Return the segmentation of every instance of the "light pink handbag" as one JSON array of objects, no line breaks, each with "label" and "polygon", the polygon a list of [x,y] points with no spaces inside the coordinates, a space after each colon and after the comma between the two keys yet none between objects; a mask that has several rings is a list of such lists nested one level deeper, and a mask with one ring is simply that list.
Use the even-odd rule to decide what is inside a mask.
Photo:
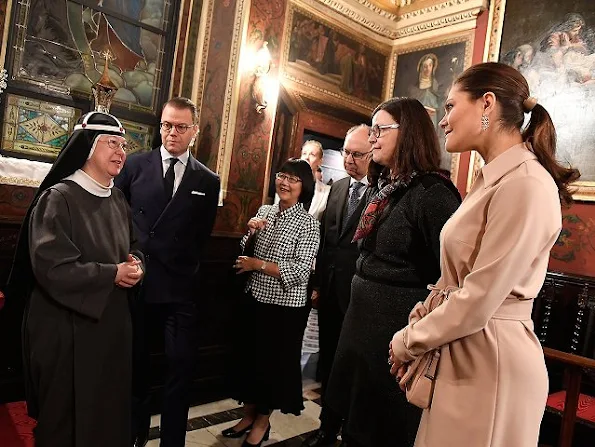
[{"label": "light pink handbag", "polygon": [[[406,372],[400,380],[399,385],[405,389],[407,401],[421,409],[428,409],[431,405],[440,356],[441,347],[429,351],[418,357],[411,363],[409,364]],[[415,308],[415,314],[410,317],[410,321],[416,322],[423,318],[449,298],[449,294],[453,291],[458,290],[458,288],[450,286],[440,289],[433,285],[428,285],[428,289],[433,292],[426,300]]]}]

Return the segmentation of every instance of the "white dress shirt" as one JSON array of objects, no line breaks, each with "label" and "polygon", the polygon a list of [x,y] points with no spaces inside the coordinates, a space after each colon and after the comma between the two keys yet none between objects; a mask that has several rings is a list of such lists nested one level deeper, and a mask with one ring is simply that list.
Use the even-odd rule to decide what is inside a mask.
[{"label": "white dress shirt", "polygon": [[323,213],[326,208],[327,202],[331,187],[330,185],[327,185],[320,181],[316,181],[314,195],[311,204],[309,208],[308,213],[320,221]]},{"label": "white dress shirt", "polygon": [[[179,161],[174,166],[174,172],[175,176],[174,181],[173,194],[174,196],[180,184],[188,162],[189,158],[189,150],[186,150],[183,154],[177,157]],[[170,159],[174,158],[162,145],[160,148],[160,152],[162,160],[162,174],[164,178],[167,171],[170,165]]]},{"label": "white dress shirt", "polygon": [[358,200],[361,200],[366,191],[368,186],[369,186],[369,182],[367,176],[364,176],[361,180],[357,180],[352,177],[350,177],[350,183],[348,197],[350,197],[353,189],[354,184],[357,182],[364,184],[365,187],[359,189],[358,194]]}]

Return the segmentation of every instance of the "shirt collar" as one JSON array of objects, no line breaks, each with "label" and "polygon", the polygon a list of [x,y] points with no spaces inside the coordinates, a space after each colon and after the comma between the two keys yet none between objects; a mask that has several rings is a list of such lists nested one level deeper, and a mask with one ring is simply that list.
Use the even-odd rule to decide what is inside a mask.
[{"label": "shirt collar", "polygon": [[489,163],[483,166],[481,170],[484,180],[484,184],[486,188],[491,186],[508,173],[527,161],[538,159],[530,149],[530,145],[526,143],[520,143],[510,148],[501,154]]},{"label": "shirt collar", "polygon": [[279,216],[287,216],[289,217],[296,214],[300,212],[304,209],[302,203],[298,202],[296,204],[289,208],[281,212],[280,211],[279,204],[275,204],[276,210],[273,210],[273,213],[276,214],[280,213]]},{"label": "shirt collar", "polygon": [[350,188],[357,182],[363,183],[365,187],[369,186],[369,182],[367,176],[364,176],[361,180],[357,180],[352,177],[350,177]]},{"label": "shirt collar", "polygon": [[[161,157],[163,162],[172,158],[174,158],[165,148],[162,144],[160,150]],[[187,165],[189,157],[189,150],[187,149],[183,154],[176,158],[185,166]]]},{"label": "shirt collar", "polygon": [[111,194],[111,190],[114,184],[113,179],[110,182],[110,186],[106,187],[98,182],[81,169],[79,169],[72,174],[63,180],[70,180],[74,182],[91,194],[100,197],[109,197]]}]

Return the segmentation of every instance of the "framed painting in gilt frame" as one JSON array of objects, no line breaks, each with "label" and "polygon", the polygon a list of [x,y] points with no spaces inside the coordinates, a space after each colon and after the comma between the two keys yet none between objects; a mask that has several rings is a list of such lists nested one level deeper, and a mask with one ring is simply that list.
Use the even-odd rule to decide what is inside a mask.
[{"label": "framed painting in gilt frame", "polygon": [[364,114],[368,113],[385,98],[389,90],[387,80],[390,58],[390,47],[381,45],[363,36],[358,36],[339,23],[320,16],[316,12],[300,7],[290,1],[288,8],[287,18],[288,30],[285,34],[280,69],[280,77],[284,85],[290,90],[294,88],[304,91],[312,91],[327,98],[333,104],[357,110]]},{"label": "framed painting in gilt frame", "polygon": [[456,183],[459,163],[459,154],[449,154],[444,148],[444,133],[438,124],[444,115],[444,104],[450,87],[455,78],[465,69],[471,65],[474,36],[473,32],[464,32],[436,40],[412,43],[405,46],[397,47],[396,53],[395,82],[392,96],[416,98],[425,106],[431,118],[438,134],[442,151],[442,168],[451,172],[451,180]]},{"label": "framed painting in gilt frame", "polygon": [[[595,201],[595,102],[595,2],[591,0],[570,0],[559,2],[540,0],[529,2],[522,0],[493,0],[490,7],[488,38],[484,59],[491,61],[499,61],[517,68],[527,79],[531,92],[551,115],[557,134],[557,157],[559,161],[568,163],[581,170],[581,179],[576,184],[574,198],[578,200]],[[470,184],[482,163],[476,156],[471,167]]]}]

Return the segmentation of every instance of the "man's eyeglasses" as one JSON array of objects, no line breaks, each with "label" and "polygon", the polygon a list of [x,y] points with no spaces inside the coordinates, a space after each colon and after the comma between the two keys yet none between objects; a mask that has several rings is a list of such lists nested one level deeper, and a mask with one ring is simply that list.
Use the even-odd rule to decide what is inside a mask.
[{"label": "man's eyeglasses", "polygon": [[124,150],[125,152],[128,150],[128,146],[126,142],[122,142],[119,140],[112,138],[110,138],[106,140],[102,140],[102,141],[106,142],[111,149],[116,150],[120,148]]},{"label": "man's eyeglasses", "polygon": [[280,181],[286,180],[291,184],[296,184],[302,181],[299,177],[291,176],[287,174],[281,172],[277,172],[279,173],[276,173],[276,179]]},{"label": "man's eyeglasses", "polygon": [[167,132],[171,131],[172,128],[175,128],[177,133],[182,134],[183,134],[189,129],[195,126],[194,125],[176,124],[172,124],[168,122],[160,122],[160,126],[161,130]]},{"label": "man's eyeglasses", "polygon": [[343,148],[340,149],[340,150],[344,158],[347,158],[351,155],[354,160],[361,160],[365,158],[366,158],[366,156],[372,152],[372,150],[365,152],[356,152]]},{"label": "man's eyeglasses", "polygon": [[380,125],[376,124],[369,129],[369,133],[367,134],[370,136],[374,134],[375,138],[380,138],[382,130],[387,129],[397,129],[401,126],[397,123],[392,123],[394,124]]}]

